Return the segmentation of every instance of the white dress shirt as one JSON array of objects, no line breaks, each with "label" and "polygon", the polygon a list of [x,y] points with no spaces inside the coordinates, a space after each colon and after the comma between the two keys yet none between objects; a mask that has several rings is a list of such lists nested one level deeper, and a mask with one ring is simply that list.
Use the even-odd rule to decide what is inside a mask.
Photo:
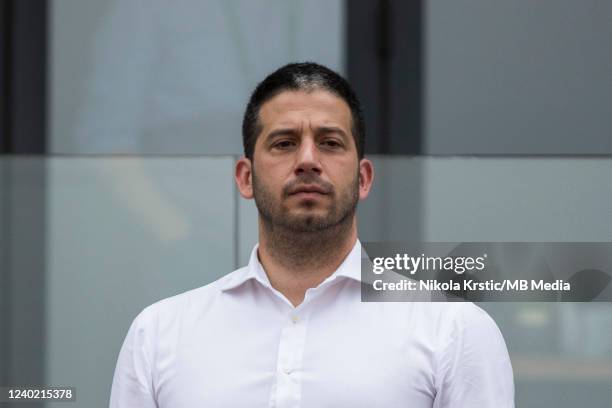
[{"label": "white dress shirt", "polygon": [[144,309],[132,323],[120,352],[113,380],[110,407],[207,408],[241,407],[310,408],[408,407],[413,408],[497,408],[514,407],[514,388],[511,364],[503,338],[494,321],[483,310],[471,303],[395,302],[361,302],[361,246],[358,240],[355,247],[336,271],[317,287],[307,290],[304,301],[296,307],[271,286],[254,247],[248,266],[237,270],[210,284],[158,302]]}]

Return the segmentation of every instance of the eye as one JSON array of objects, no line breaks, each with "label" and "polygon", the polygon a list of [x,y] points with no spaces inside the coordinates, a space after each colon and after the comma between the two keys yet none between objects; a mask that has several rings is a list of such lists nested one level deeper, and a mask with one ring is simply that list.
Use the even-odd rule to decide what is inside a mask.
[{"label": "eye", "polygon": [[342,144],[338,141],[334,139],[326,139],[322,141],[322,145],[326,146],[324,147],[334,148],[338,148],[342,146]]},{"label": "eye", "polygon": [[272,145],[272,148],[279,149],[287,149],[293,146],[294,144],[294,142],[290,140],[282,140],[278,141]]}]

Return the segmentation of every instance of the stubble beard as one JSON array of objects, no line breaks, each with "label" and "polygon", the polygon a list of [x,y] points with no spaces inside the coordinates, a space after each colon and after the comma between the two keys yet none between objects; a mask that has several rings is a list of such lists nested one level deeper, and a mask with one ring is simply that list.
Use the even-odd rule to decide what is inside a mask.
[{"label": "stubble beard", "polygon": [[[304,266],[315,267],[319,264],[324,264],[341,247],[340,243],[350,236],[359,197],[359,174],[357,170],[353,181],[346,191],[341,191],[339,197],[336,188],[330,191],[331,197],[326,199],[332,201],[323,215],[306,212],[298,214],[293,213],[282,203],[288,195],[287,191],[289,186],[285,186],[280,199],[275,198],[271,191],[260,181],[253,170],[253,191],[256,204],[260,216],[262,232],[261,239],[265,241],[270,252],[277,260],[289,267]],[[321,182],[318,177],[312,175],[301,178],[298,182],[317,184]],[[315,203],[300,203],[306,210]]]},{"label": "stubble beard", "polygon": [[[341,230],[346,226],[350,227],[354,218],[359,197],[359,172],[356,173],[348,189],[339,196],[337,191],[330,186],[329,198],[331,202],[327,208],[325,214],[316,214],[308,210],[318,205],[307,201],[299,204],[304,212],[297,214],[292,212],[283,202],[289,195],[287,191],[289,186],[284,187],[281,200],[274,197],[273,193],[261,182],[253,169],[253,190],[255,202],[261,219],[265,227],[271,231],[279,232],[284,231],[291,234],[316,235],[320,236],[326,232],[331,232],[335,230]],[[316,176],[307,174],[296,180],[301,184],[324,184]]]}]

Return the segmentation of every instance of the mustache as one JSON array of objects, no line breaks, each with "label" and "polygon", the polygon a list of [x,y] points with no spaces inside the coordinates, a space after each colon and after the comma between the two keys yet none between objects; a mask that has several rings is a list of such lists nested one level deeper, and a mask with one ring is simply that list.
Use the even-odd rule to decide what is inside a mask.
[{"label": "mustache", "polygon": [[283,193],[285,197],[289,196],[298,189],[305,186],[311,187],[315,186],[320,189],[326,194],[334,194],[334,188],[332,184],[323,180],[318,176],[311,173],[299,176],[296,179],[292,180],[285,185],[283,189]]}]

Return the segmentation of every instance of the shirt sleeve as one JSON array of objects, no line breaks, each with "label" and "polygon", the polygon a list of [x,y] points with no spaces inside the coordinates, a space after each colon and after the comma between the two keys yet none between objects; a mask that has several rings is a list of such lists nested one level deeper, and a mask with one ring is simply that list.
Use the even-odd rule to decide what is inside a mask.
[{"label": "shirt sleeve", "polygon": [[151,314],[149,309],[145,309],[134,320],[129,329],[120,351],[113,379],[110,400],[110,408],[125,408],[129,407],[152,408],[157,408],[154,396],[152,373],[152,329]]},{"label": "shirt sleeve", "polygon": [[436,397],[433,408],[514,408],[514,387],[512,367],[504,339],[495,322],[485,311],[471,303],[458,303],[456,309],[457,315],[453,323],[448,339],[442,348],[438,360],[436,382]]}]

